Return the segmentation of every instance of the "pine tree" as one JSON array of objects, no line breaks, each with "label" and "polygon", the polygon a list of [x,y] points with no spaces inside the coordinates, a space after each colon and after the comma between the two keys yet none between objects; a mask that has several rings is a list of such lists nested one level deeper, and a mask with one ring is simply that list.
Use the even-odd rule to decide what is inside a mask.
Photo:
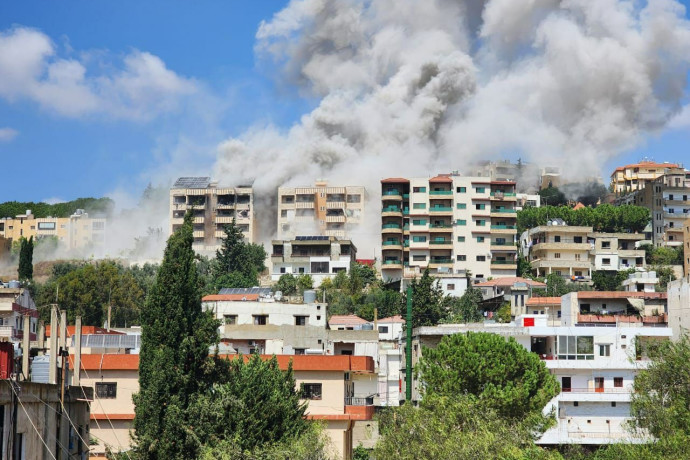
[{"label": "pine tree", "polygon": [[[413,295],[413,327],[426,326],[430,326],[438,324],[442,319],[448,315],[448,309],[449,299],[445,295],[440,285],[440,281],[429,274],[429,270],[427,268],[420,279],[413,279],[411,284]],[[402,314],[404,314],[404,306],[407,298],[403,298],[403,310]]]},{"label": "pine tree", "polygon": [[149,296],[142,311],[142,335],[139,371],[140,392],[134,396],[136,416],[134,420],[136,451],[143,459],[183,459],[196,457],[200,446],[199,441],[193,430],[194,421],[189,420],[188,409],[191,401],[200,393],[206,393],[217,376],[212,373],[222,362],[209,356],[209,347],[218,343],[217,323],[210,313],[202,312],[197,269],[193,248],[193,229],[191,212],[186,214],[182,227],[169,238],[162,263]]},{"label": "pine tree", "polygon": [[32,280],[33,276],[33,236],[28,239],[22,238],[21,242],[19,258],[18,275],[19,279],[23,281],[28,281]]},{"label": "pine tree", "polygon": [[213,283],[217,289],[224,288],[244,288],[258,285],[258,276],[265,268],[266,253],[263,246],[245,242],[242,232],[236,224],[235,219],[223,229],[225,234],[222,240],[221,248],[216,253],[215,263],[213,269]]}]

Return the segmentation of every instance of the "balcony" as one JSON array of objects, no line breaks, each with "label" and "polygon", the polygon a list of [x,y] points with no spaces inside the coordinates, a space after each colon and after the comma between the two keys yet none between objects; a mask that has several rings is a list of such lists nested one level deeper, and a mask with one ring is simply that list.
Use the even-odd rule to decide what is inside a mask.
[{"label": "balcony", "polygon": [[382,233],[401,233],[402,231],[402,227],[400,224],[392,223],[382,224]]},{"label": "balcony", "polygon": [[517,262],[512,260],[498,260],[492,259],[491,261],[491,265],[506,265],[508,266],[517,264]]},{"label": "balcony", "polygon": [[402,195],[400,191],[398,190],[386,190],[382,193],[384,201],[385,200],[402,200]]},{"label": "balcony", "polygon": [[497,225],[490,225],[491,233],[504,234],[513,234],[517,233],[516,226],[514,225],[497,224]]},{"label": "balcony", "polygon": [[490,193],[490,200],[493,201],[517,201],[516,196],[516,194],[512,192],[503,192],[495,191]]},{"label": "balcony", "polygon": [[382,244],[382,249],[385,250],[398,250],[402,249],[402,242],[400,241],[396,241],[391,240],[387,241],[383,241]]},{"label": "balcony", "polygon": [[429,261],[429,266],[436,265],[451,265],[453,264],[453,260],[451,258],[437,257],[431,257]]},{"label": "balcony", "polygon": [[451,232],[452,230],[452,225],[448,224],[429,224],[429,230],[432,232]]},{"label": "balcony", "polygon": [[402,215],[402,211],[400,207],[394,206],[389,206],[382,208],[382,217],[391,216],[393,217],[398,216],[398,217]]},{"label": "balcony", "polygon": [[383,270],[392,269],[402,269],[403,267],[402,261],[399,259],[390,259],[386,260],[382,260],[382,268]]},{"label": "balcony", "polygon": [[344,405],[349,406],[373,406],[374,402],[374,397],[344,397]]},{"label": "balcony", "polygon": [[609,326],[613,327],[619,324],[633,324],[658,325],[663,326],[667,324],[667,315],[663,314],[656,316],[646,316],[642,317],[635,315],[611,314],[586,314],[580,313],[578,316],[578,323],[584,323],[596,326]]},{"label": "balcony", "polygon": [[451,195],[453,194],[452,190],[435,190],[429,192],[429,195],[434,196],[444,196]]},{"label": "balcony", "polygon": [[452,214],[453,210],[453,208],[449,206],[434,206],[430,208],[429,209],[430,214],[434,215],[435,214]]},{"label": "balcony", "polygon": [[513,243],[502,243],[490,242],[490,250],[493,252],[500,252],[513,253],[517,252],[517,246]]},{"label": "balcony", "polygon": [[517,211],[513,209],[501,209],[503,210],[495,209],[491,209],[490,212],[490,216],[493,217],[498,217],[505,218],[516,217],[517,215],[516,213]]}]

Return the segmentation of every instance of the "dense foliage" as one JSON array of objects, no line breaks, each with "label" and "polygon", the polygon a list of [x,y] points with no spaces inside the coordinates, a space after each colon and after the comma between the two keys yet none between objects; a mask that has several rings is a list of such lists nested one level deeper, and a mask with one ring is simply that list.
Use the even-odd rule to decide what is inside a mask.
[{"label": "dense foliage", "polygon": [[651,265],[683,265],[684,249],[683,245],[676,247],[666,247],[664,246],[656,247],[650,244],[640,245],[640,249],[645,251],[646,264]]},{"label": "dense foliage", "polygon": [[488,333],[470,333],[445,336],[436,348],[425,348],[417,370],[424,383],[424,396],[445,396],[464,395],[480,406],[495,410],[498,415],[513,419],[522,419],[534,414],[538,414],[560,390],[559,384],[536,354],[529,352],[512,338],[507,340],[500,335]]},{"label": "dense foliage", "polygon": [[622,283],[627,279],[630,274],[635,273],[636,269],[632,268],[631,269],[618,271],[604,270],[597,270],[592,272],[592,280],[595,290],[600,291],[615,291],[622,290]]},{"label": "dense foliage", "polygon": [[216,257],[211,269],[212,284],[216,290],[223,288],[247,288],[259,285],[258,276],[266,269],[265,264],[266,254],[264,246],[244,241],[244,236],[233,218],[232,223],[224,227],[224,235],[222,239],[221,248],[217,250]]},{"label": "dense foliage", "polygon": [[517,212],[517,219],[518,231],[522,232],[528,229],[547,224],[548,220],[556,218],[563,219],[567,225],[578,226],[591,226],[596,232],[642,232],[649,222],[650,218],[649,210],[647,208],[629,205],[615,206],[604,204],[596,207],[586,207],[576,210],[566,206],[544,206],[537,208],[529,207]]},{"label": "dense foliage", "polygon": [[110,215],[114,208],[114,203],[112,199],[108,198],[79,198],[68,202],[50,204],[42,202],[23,202],[11,201],[0,203],[0,217],[9,217],[13,218],[17,215],[24,214],[27,210],[31,210],[32,214],[37,218],[54,217],[68,217],[73,214],[78,209],[84,209],[87,213],[95,215]]},{"label": "dense foliage", "polygon": [[[440,285],[440,281],[430,275],[427,268],[420,279],[414,278],[410,284],[412,291],[412,311],[413,327],[436,325],[448,316],[450,298],[445,295]],[[406,295],[403,295],[403,301],[406,302]]]},{"label": "dense foliage", "polygon": [[449,323],[466,323],[479,322],[483,320],[483,315],[480,307],[483,297],[480,289],[469,285],[465,292],[460,298],[453,298],[449,299],[450,311],[450,315],[443,321]]},{"label": "dense foliage", "polygon": [[25,238],[20,238],[20,247],[18,271],[18,276],[21,281],[29,281],[33,279],[33,263],[34,241],[32,235],[28,240]]}]

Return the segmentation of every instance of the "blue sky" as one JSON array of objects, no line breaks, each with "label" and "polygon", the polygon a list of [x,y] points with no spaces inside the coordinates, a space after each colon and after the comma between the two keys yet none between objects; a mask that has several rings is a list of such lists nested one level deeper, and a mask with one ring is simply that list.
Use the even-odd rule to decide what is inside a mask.
[{"label": "blue sky", "polygon": [[[0,201],[17,200],[71,199],[83,196],[100,196],[121,189],[135,197],[150,180],[156,183],[172,175],[165,164],[189,164],[186,174],[210,174],[218,143],[255,125],[269,122],[287,128],[316,103],[276,85],[269,68],[257,66],[253,49],[258,25],[288,4],[277,0],[245,1],[233,0],[196,2],[169,0],[103,2],[95,1],[41,1],[6,1],[0,3],[0,34],[7,36],[20,30],[27,31],[21,38],[54,65],[54,81],[28,85],[20,72],[3,85],[3,73],[0,67],[0,156],[4,172],[0,187]],[[647,137],[639,147],[619,157],[618,163],[634,161],[646,156],[659,161],[678,161],[690,166],[690,132],[686,126]],[[75,95],[84,95],[87,102],[74,104]],[[615,165],[604,165],[605,172]],[[30,73],[31,61],[25,65]],[[80,78],[87,79],[82,88]],[[165,89],[157,89],[161,81]]]}]

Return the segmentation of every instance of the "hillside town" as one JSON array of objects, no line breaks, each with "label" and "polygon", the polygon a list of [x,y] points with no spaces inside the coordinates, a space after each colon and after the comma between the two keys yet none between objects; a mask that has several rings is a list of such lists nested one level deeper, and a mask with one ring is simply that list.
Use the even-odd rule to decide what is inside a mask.
[{"label": "hillside town", "polygon": [[[235,266],[203,287],[198,302],[217,322],[218,344],[208,352],[229,360],[244,356],[275,357],[280,370],[291,372],[308,420],[320,421],[335,458],[350,459],[372,454],[383,437],[380,415],[390,408],[423,402],[425,383],[418,363],[450,335],[488,333],[515,342],[538,359],[560,387],[541,410],[555,421],[534,443],[545,450],[576,444],[589,449],[611,444],[649,442],[649,434],[634,437],[629,429],[637,374],[654,360],[649,345],[681,340],[690,324],[690,172],[679,165],[645,160],[613,170],[608,187],[587,186],[605,191],[585,204],[558,191],[569,184],[541,174],[534,183],[520,182],[515,163],[487,163],[477,176],[455,172],[420,178],[381,178],[378,189],[316,181],[316,185],[277,189],[275,209],[260,209],[250,184],[223,186],[208,177],[181,177],[169,188],[169,235],[179,234],[185,225],[191,225],[191,247],[202,260],[225,260]],[[102,457],[133,448],[137,395],[140,386],[143,304],[134,305],[135,316],[112,312],[126,307],[122,294],[110,292],[106,304],[82,305],[63,274],[42,285],[33,280],[31,265],[28,274],[20,273],[0,287],[3,309],[3,377],[12,382],[5,407],[23,403],[24,410],[16,413],[12,449],[44,450],[52,455]],[[8,260],[17,241],[25,252],[45,237],[56,237],[60,246],[103,244],[108,240],[108,219],[78,210],[68,218],[37,218],[30,211],[0,220]],[[54,265],[52,269],[78,273],[96,262]],[[41,433],[54,433],[57,444],[41,444]],[[275,213],[271,229],[260,228],[268,211]],[[34,401],[33,392],[46,392],[38,398],[53,411],[43,411]],[[19,271],[27,270],[23,251],[19,256]],[[161,260],[145,265],[156,275]],[[87,313],[105,307],[104,317]],[[265,244],[258,235],[277,235]]]}]

